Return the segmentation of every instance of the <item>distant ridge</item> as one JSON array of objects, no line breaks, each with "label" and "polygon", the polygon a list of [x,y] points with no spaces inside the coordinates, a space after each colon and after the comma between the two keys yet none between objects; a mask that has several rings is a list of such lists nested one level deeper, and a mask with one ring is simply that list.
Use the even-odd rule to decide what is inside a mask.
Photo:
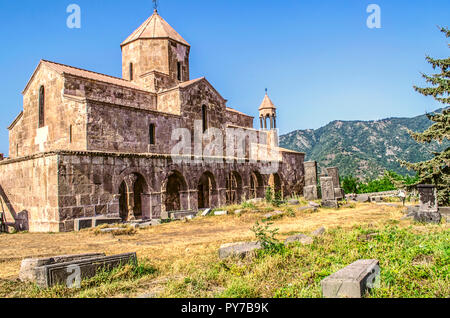
[{"label": "distant ridge", "polygon": [[[280,136],[280,146],[289,149],[306,153],[306,160],[314,160],[318,162],[320,167],[338,166],[342,176],[351,175],[364,179],[377,177],[383,174],[385,170],[392,170],[402,174],[415,174],[399,166],[397,159],[402,159],[411,162],[418,162],[432,158],[431,151],[441,150],[449,146],[449,142],[440,145],[436,143],[429,144],[419,144],[414,141],[407,132],[408,129],[413,131],[422,132],[433,124],[424,114],[413,118],[390,118],[373,121],[334,121],[316,130],[299,130]],[[442,112],[443,107],[434,112]]]}]

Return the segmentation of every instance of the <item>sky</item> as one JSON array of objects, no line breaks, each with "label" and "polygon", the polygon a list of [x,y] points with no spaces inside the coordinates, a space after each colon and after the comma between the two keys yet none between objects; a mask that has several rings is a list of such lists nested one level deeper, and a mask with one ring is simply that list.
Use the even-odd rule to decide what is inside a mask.
[{"label": "sky", "polygon": [[[447,39],[438,31],[437,26],[450,26],[450,1],[446,0],[319,0],[159,0],[159,13],[191,46],[190,64],[191,79],[205,76],[228,102],[227,106],[232,107],[256,117],[266,88],[279,113],[277,121],[281,134],[300,129],[316,129],[334,120],[376,120],[391,117],[413,117],[443,107],[431,98],[424,97],[413,90],[413,85],[425,86],[420,73],[433,73],[432,67],[424,60],[427,54],[437,58],[448,57]],[[0,53],[1,84],[0,115],[0,152],[8,153],[8,127],[22,109],[22,92],[41,58],[114,76],[121,77],[121,56],[120,43],[154,12],[151,0],[64,0],[18,1],[0,0],[0,35],[2,42]],[[69,15],[66,10],[70,4],[77,4],[81,9],[81,29],[68,29],[66,22]],[[366,8],[371,4],[378,4],[381,14],[381,28],[368,28],[367,21],[372,12],[368,13]],[[255,118],[255,128],[259,125]]]}]

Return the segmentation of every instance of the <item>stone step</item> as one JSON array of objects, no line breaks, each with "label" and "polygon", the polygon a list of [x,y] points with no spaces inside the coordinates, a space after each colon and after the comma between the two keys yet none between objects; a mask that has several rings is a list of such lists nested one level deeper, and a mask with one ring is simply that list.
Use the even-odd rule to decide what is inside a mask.
[{"label": "stone step", "polygon": [[198,212],[196,211],[172,211],[174,212],[169,212],[169,215],[171,219],[175,220],[179,220],[190,217],[196,217]]}]

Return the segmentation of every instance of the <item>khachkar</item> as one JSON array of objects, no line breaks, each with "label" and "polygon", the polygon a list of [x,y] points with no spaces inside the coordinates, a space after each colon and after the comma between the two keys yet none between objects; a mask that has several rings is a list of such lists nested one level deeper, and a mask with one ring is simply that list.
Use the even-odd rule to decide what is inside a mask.
[{"label": "khachkar", "polygon": [[328,176],[332,178],[333,185],[335,194],[335,199],[340,200],[344,199],[345,195],[343,190],[340,185],[340,182],[339,171],[338,167],[331,167],[326,169],[327,173]]},{"label": "khachkar", "polygon": [[417,186],[419,194],[420,206],[419,211],[415,215],[415,220],[420,222],[433,223],[440,223],[441,219],[441,215],[439,212],[437,200],[437,191],[435,185],[427,185],[419,185]]},{"label": "khachkar", "polygon": [[309,161],[311,162],[305,162],[304,165],[305,175],[305,179],[304,196],[306,200],[316,200],[318,199],[317,178],[317,162],[313,161]]},{"label": "khachkar", "polygon": [[331,177],[322,176],[320,179],[321,190],[322,194],[322,207],[338,208],[338,203],[335,194],[335,190],[333,182],[333,178]]}]

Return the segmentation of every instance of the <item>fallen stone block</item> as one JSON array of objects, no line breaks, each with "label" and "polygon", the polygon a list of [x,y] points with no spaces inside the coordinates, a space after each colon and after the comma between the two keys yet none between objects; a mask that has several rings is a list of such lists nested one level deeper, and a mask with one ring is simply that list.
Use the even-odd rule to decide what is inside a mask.
[{"label": "fallen stone block", "polygon": [[136,253],[128,253],[119,255],[95,257],[56,264],[40,266],[36,268],[36,284],[42,288],[48,288],[59,284],[66,285],[71,281],[74,274],[79,273],[79,277],[81,280],[95,276],[99,270],[111,270],[114,268],[131,263],[137,264],[137,258]]},{"label": "fallen stone block", "polygon": [[322,203],[322,207],[331,208],[337,209],[339,206],[337,200],[323,200]]},{"label": "fallen stone block", "polygon": [[300,204],[299,200],[293,199],[291,200],[290,200],[287,202],[291,205],[296,205]]},{"label": "fallen stone block", "polygon": [[320,204],[319,204],[315,202],[312,201],[308,203],[310,207],[320,208]]},{"label": "fallen stone block", "polygon": [[104,229],[100,229],[100,232],[103,233],[111,233],[116,231],[120,231],[122,229],[120,228],[106,228]]},{"label": "fallen stone block", "polygon": [[170,218],[173,220],[182,220],[189,216],[191,216],[195,217],[197,214],[197,212],[195,211],[175,211],[173,212],[169,212]]},{"label": "fallen stone block", "polygon": [[418,205],[414,206],[407,206],[406,213],[407,214],[419,212],[420,208],[420,206]]},{"label": "fallen stone block", "polygon": [[117,224],[122,223],[122,219],[120,218],[111,218],[103,217],[93,218],[93,227],[97,227],[106,224],[110,225],[111,224]]},{"label": "fallen stone block", "polygon": [[373,286],[380,273],[379,262],[378,260],[359,260],[342,269],[321,281],[322,291],[324,298],[360,298],[364,296],[367,290]]},{"label": "fallen stone block", "polygon": [[260,198],[256,198],[249,200],[246,202],[251,203],[255,204],[260,203],[264,201],[264,199]]},{"label": "fallen stone block", "polygon": [[310,237],[303,234],[299,234],[297,235],[291,236],[286,239],[285,241],[285,245],[291,244],[292,243],[299,242],[304,245],[308,245],[313,244],[313,239]]},{"label": "fallen stone block", "polygon": [[370,199],[368,195],[364,195],[365,194],[361,195],[357,195],[356,200],[358,202],[359,202],[363,203],[370,202]]},{"label": "fallen stone block", "polygon": [[240,215],[241,214],[243,210],[241,209],[237,209],[239,210],[235,210],[234,213],[236,215]]},{"label": "fallen stone block", "polygon": [[212,210],[213,209],[207,208],[209,209],[205,209],[202,213],[201,216],[205,217],[206,216],[210,214]]},{"label": "fallen stone block", "polygon": [[218,211],[214,212],[214,214],[215,216],[219,216],[228,215],[228,211]]},{"label": "fallen stone block", "polygon": [[414,213],[414,220],[418,222],[425,223],[433,223],[437,224],[441,222],[442,217],[440,213],[438,212],[426,212],[421,211]]},{"label": "fallen stone block", "polygon": [[445,218],[448,223],[450,220],[450,207],[439,207],[439,210],[438,210],[442,217],[443,218]]},{"label": "fallen stone block", "polygon": [[230,257],[236,256],[242,258],[250,255],[256,251],[262,248],[262,246],[260,242],[241,242],[237,243],[231,243],[222,245],[219,250],[219,258],[224,259]]},{"label": "fallen stone block", "polygon": [[318,237],[316,236],[322,236],[325,232],[327,230],[323,227],[322,227],[318,229],[313,232],[312,231],[312,236]]},{"label": "fallen stone block", "polygon": [[22,260],[21,265],[19,276],[19,279],[24,282],[28,281],[33,282],[37,280],[36,272],[36,268],[48,265],[60,264],[79,260],[95,258],[96,257],[103,257],[106,255],[103,253],[90,253],[88,254],[69,255],[65,255],[43,258],[26,258]]},{"label": "fallen stone block", "polygon": [[274,211],[276,212],[272,212],[265,215],[264,216],[265,219],[271,219],[275,217],[284,215],[284,212],[280,211]]}]

